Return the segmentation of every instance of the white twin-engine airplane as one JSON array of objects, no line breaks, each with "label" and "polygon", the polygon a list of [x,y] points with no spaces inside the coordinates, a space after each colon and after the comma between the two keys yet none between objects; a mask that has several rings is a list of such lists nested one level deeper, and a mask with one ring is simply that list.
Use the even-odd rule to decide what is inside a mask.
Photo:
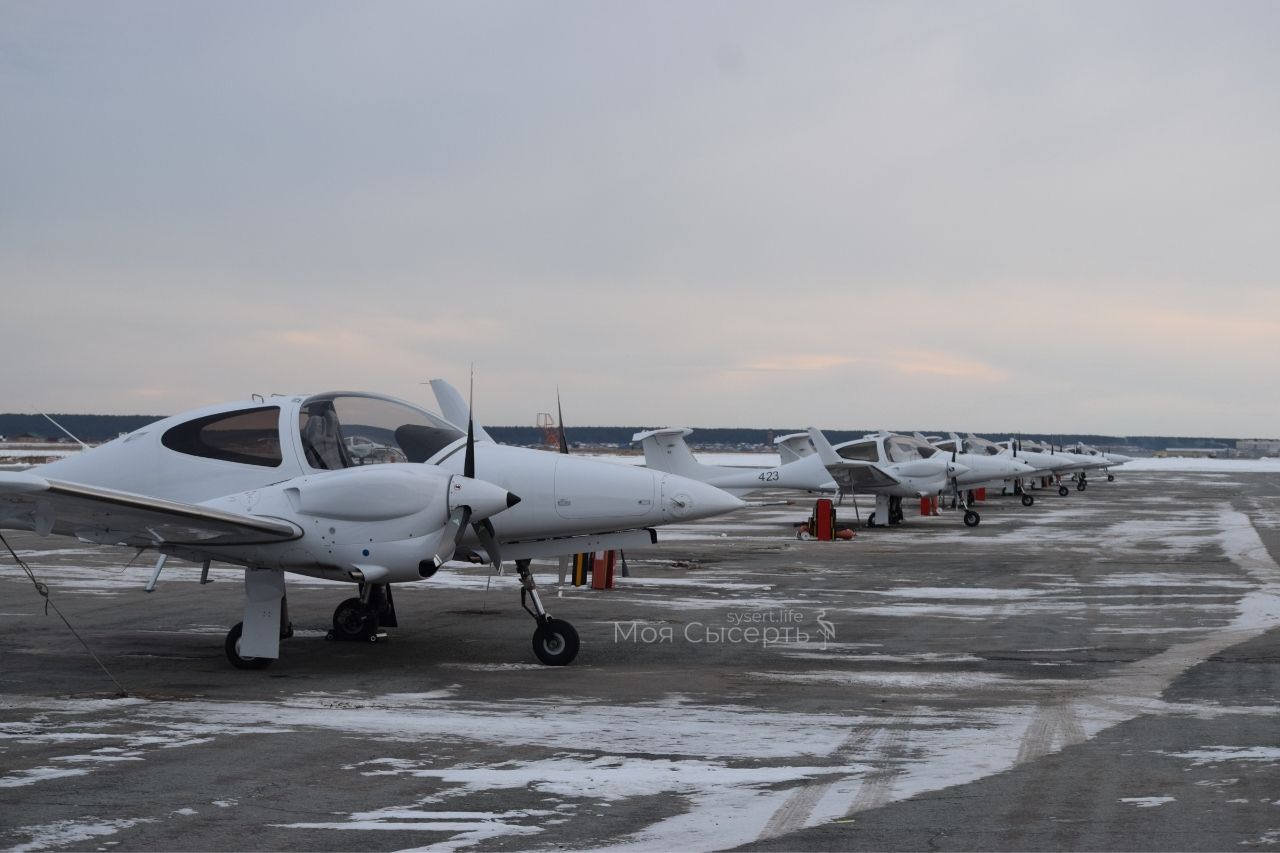
[{"label": "white twin-engine airplane", "polygon": [[683,438],[694,431],[687,428],[665,428],[635,434],[631,440],[642,444],[646,468],[687,477],[712,485],[739,497],[770,489],[783,489],[813,492],[835,492],[838,488],[827,468],[816,455],[805,457],[792,453],[784,453],[781,465],[772,467],[742,467],[706,465],[696,460]]},{"label": "white twin-engine airplane", "polygon": [[1023,476],[1031,468],[1011,458],[978,457],[957,452],[946,453],[918,438],[883,432],[833,446],[819,430],[811,427],[807,433],[798,433],[776,439],[785,452],[800,457],[815,455],[822,460],[829,473],[846,493],[868,493],[876,495],[877,509],[868,519],[869,527],[902,520],[900,503],[903,498],[929,497],[950,489],[964,508],[964,524],[972,528],[980,523],[980,515],[964,503],[962,491],[981,484]]},{"label": "white twin-engine airplane", "polygon": [[[259,669],[279,656],[279,640],[290,633],[283,606],[286,572],[358,584],[359,594],[340,603],[333,616],[333,637],[371,640],[381,626],[397,626],[389,584],[429,579],[448,560],[515,561],[521,583],[522,606],[536,621],[533,650],[545,665],[566,665],[578,654],[579,637],[570,623],[550,616],[541,603],[530,568],[531,558],[646,545],[656,540],[655,526],[704,518],[742,507],[742,501],[716,488],[683,477],[613,463],[497,444],[446,420],[407,402],[370,393],[334,392],[308,396],[281,396],[219,405],[161,420],[92,450],[19,473],[0,473],[0,527],[75,537],[85,542],[156,549],[160,555],[150,592],[167,556],[203,563],[222,562],[246,567],[244,619],[227,634],[224,650],[238,668]],[[455,390],[437,380],[436,394],[449,409],[462,399]]]}]

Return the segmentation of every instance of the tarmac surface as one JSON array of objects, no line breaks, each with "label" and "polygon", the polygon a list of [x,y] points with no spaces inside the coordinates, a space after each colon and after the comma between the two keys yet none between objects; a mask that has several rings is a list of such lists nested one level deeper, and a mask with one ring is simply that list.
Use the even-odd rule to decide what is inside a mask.
[{"label": "tarmac surface", "polygon": [[631,574],[610,591],[569,588],[556,597],[554,564],[535,564],[549,610],[579,628],[583,651],[571,667],[537,665],[515,578],[467,566],[395,590],[400,625],[383,643],[359,644],[324,640],[333,608],[353,587],[289,577],[289,610],[297,633],[266,671],[235,671],[223,657],[223,636],[242,610],[241,571],[214,567],[215,584],[200,587],[198,566],[170,565],[151,596],[142,591],[153,561],[126,550],[6,533],[85,641],[130,695],[113,699],[113,685],[4,552],[0,575],[0,847],[11,850],[749,849],[754,850],[1246,850],[1280,845],[1280,475],[1252,473],[1124,473],[1064,498],[1041,491],[1033,508],[994,495],[981,507],[982,525],[967,530],[954,511],[923,519],[908,505],[906,523],[843,542],[796,541],[793,530],[810,505],[752,507],[722,519],[660,531],[660,545],[626,553]]}]

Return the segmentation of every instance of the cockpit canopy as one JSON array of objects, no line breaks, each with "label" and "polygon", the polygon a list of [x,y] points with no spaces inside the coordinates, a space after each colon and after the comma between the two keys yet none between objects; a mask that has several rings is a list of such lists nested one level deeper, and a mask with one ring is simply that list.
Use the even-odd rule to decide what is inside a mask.
[{"label": "cockpit canopy", "polygon": [[937,448],[919,439],[910,436],[894,435],[884,439],[885,448],[887,457],[891,462],[898,463],[926,459],[938,452]]},{"label": "cockpit canopy", "polygon": [[306,463],[312,468],[330,470],[368,464],[403,462],[424,462],[465,435],[460,429],[427,411],[387,398],[351,393],[331,393],[314,396],[303,401],[299,411],[298,427]]},{"label": "cockpit canopy", "polygon": [[845,459],[872,462],[879,462],[883,459],[893,463],[906,462],[929,458],[938,452],[938,448],[914,437],[899,435],[861,439],[836,448],[838,455]]}]

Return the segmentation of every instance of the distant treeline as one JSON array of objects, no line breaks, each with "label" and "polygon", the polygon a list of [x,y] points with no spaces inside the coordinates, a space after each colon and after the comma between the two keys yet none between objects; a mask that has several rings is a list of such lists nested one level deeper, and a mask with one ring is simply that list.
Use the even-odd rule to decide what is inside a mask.
[{"label": "distant treeline", "polygon": [[[128,433],[164,417],[156,415],[92,415],[51,413],[50,416],[79,439],[87,443],[99,443],[115,437],[121,433]],[[26,435],[53,440],[65,438],[65,434],[46,418],[38,414],[0,414],[0,435],[10,440]]]},{"label": "distant treeline", "polygon": [[[991,440],[1003,440],[1015,435],[1026,440],[1047,441],[1066,446],[1077,442],[1107,447],[1127,447],[1153,451],[1171,447],[1190,448],[1236,448],[1236,439],[1178,436],[1121,437],[1091,434],[1008,433],[980,433]],[[163,417],[158,415],[107,415],[53,414],[52,417],[80,439],[89,443],[98,443],[140,428]],[[772,438],[801,431],[801,427],[772,429],[734,428],[699,428],[689,438],[690,446],[697,448],[772,449]],[[574,446],[639,448],[631,444],[631,435],[652,427],[616,427],[583,426],[567,428],[567,435]],[[43,416],[28,414],[0,414],[0,434],[10,440],[25,435],[55,440],[64,435]],[[486,426],[487,431],[500,443],[538,447],[545,442],[541,428],[516,426],[496,427]],[[833,443],[850,440],[875,430],[828,430],[824,432]],[[945,430],[920,430],[926,435],[947,435]],[[915,430],[900,430],[909,434]]]}]

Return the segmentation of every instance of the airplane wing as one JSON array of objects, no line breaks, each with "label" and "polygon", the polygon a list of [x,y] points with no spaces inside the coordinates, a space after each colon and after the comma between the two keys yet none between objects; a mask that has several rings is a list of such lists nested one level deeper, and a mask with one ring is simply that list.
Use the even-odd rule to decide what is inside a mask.
[{"label": "airplane wing", "polygon": [[202,546],[242,545],[285,541],[299,538],[303,532],[291,523],[219,510],[196,504],[182,503],[93,486],[47,479],[32,474],[0,472],[0,528],[31,530],[45,536],[51,533],[73,536],[89,543],[152,547],[163,545]]},{"label": "airplane wing", "polygon": [[[543,558],[607,550],[622,550],[647,546],[658,541],[657,532],[651,528],[636,529],[594,534],[578,535],[500,542],[501,553],[504,560]],[[468,554],[478,562],[491,562],[483,548],[459,548],[454,559],[461,559]]]},{"label": "airplane wing", "polygon": [[817,428],[809,428],[808,433],[814,447],[828,471],[839,487],[846,492],[855,492],[864,491],[877,487],[886,487],[901,483],[898,479],[872,462],[846,459],[839,456],[824,435]]},{"label": "airplane wing", "polygon": [[886,487],[898,484],[899,480],[881,469],[873,463],[849,460],[843,460],[838,465],[827,464],[827,470],[843,492],[847,493],[864,492],[877,487]]}]

